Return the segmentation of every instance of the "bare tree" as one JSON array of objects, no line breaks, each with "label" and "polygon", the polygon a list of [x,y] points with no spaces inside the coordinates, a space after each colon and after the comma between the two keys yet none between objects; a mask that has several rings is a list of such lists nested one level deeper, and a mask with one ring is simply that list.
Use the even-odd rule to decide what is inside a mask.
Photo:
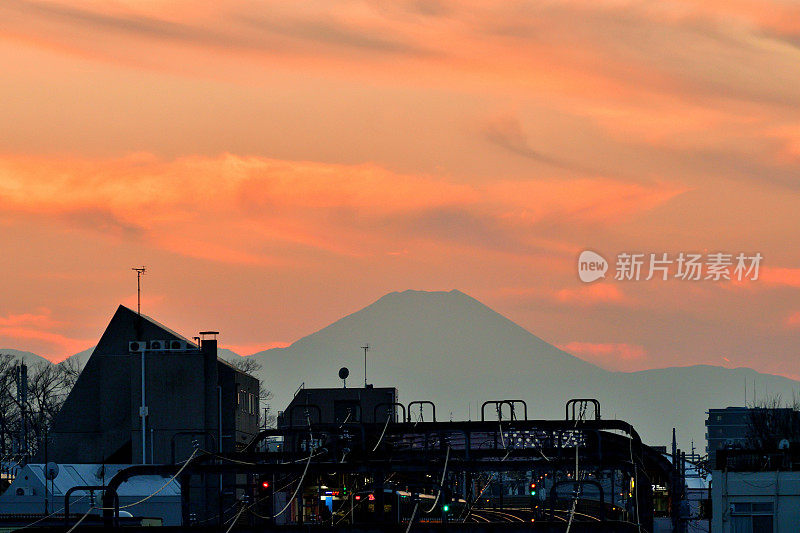
[{"label": "bare tree", "polygon": [[[276,421],[276,417],[272,412],[270,402],[273,397],[273,393],[266,388],[263,382],[259,380],[259,403],[262,412],[259,415],[259,425],[262,427],[272,427]],[[229,362],[239,370],[249,375],[256,377],[256,373],[262,369],[262,364],[250,357],[240,357]]]},{"label": "bare tree", "polygon": [[16,413],[16,404],[14,400],[15,386],[14,376],[15,358],[8,354],[0,354],[0,456],[5,457],[12,452],[12,437],[11,429],[14,424],[14,417]]},{"label": "bare tree", "polygon": [[39,362],[28,368],[27,379],[27,398],[23,405],[20,400],[17,373],[22,361],[8,354],[0,354],[0,452],[5,456],[12,453],[34,455],[43,443],[48,433],[55,415],[59,412],[80,371],[72,362],[55,365],[45,362]]},{"label": "bare tree", "polygon": [[770,398],[765,399],[751,405],[747,417],[748,430],[747,447],[754,450],[771,451],[777,450],[780,441],[786,439],[793,443],[800,443],[800,399],[794,394],[791,402],[784,402],[779,394]]}]

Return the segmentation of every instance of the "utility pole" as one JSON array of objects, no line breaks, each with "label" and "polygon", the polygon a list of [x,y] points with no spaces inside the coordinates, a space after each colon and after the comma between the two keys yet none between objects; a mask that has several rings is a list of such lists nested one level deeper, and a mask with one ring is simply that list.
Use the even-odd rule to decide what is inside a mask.
[{"label": "utility pole", "polygon": [[131,269],[137,272],[137,314],[141,314],[141,277],[146,271],[146,266],[140,267],[134,267]]},{"label": "utility pole", "polygon": [[369,342],[360,347],[364,350],[364,381],[365,389],[367,386],[367,353],[370,348]]},{"label": "utility pole", "polygon": [[[142,459],[142,464],[147,464],[147,437],[146,433],[147,419],[149,413],[149,409],[146,404],[146,350],[141,350],[141,404],[139,412],[141,423]],[[137,272],[137,314],[141,316],[141,278],[146,271],[146,266],[134,267],[131,269]]]}]

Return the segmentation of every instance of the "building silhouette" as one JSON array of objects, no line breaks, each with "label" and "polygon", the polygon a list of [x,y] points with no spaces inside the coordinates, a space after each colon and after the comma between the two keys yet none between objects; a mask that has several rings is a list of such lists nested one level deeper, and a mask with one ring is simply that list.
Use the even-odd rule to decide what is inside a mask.
[{"label": "building silhouette", "polygon": [[215,332],[208,332],[200,343],[192,342],[159,323],[124,306],[119,306],[52,425],[47,447],[42,446],[35,462],[130,464],[141,463],[168,463],[184,459],[197,447],[212,451],[232,451],[243,447],[258,431],[259,407],[259,381],[218,358]]}]

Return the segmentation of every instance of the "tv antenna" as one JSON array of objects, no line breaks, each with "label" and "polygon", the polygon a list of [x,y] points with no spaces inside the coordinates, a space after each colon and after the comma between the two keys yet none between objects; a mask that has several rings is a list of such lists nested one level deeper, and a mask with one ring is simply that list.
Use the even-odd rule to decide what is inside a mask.
[{"label": "tv antenna", "polygon": [[141,278],[146,271],[146,266],[140,267],[134,267],[131,269],[137,272],[137,314],[141,315]]},{"label": "tv antenna", "polygon": [[360,347],[364,350],[364,381],[365,389],[367,386],[367,352],[369,351],[370,347],[369,343],[366,343]]}]

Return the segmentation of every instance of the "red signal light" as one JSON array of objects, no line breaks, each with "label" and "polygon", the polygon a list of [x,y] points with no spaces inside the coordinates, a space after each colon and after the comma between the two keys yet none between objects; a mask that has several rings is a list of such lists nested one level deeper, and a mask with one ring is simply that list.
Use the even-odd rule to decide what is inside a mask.
[{"label": "red signal light", "polygon": [[355,495],[354,499],[357,501],[360,501],[361,499],[361,495]]},{"label": "red signal light", "polygon": [[262,481],[262,486],[265,490],[266,489],[270,487],[270,483],[268,481],[264,481],[263,483]]}]

